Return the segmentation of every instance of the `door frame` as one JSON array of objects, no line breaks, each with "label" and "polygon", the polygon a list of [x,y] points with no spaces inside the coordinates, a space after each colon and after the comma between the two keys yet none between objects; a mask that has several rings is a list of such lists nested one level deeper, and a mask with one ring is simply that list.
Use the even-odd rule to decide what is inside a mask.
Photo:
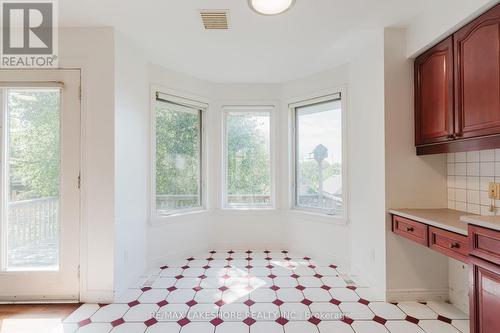
[{"label": "door frame", "polygon": [[[77,258],[79,262],[78,267],[78,279],[77,283],[78,287],[77,293],[77,298],[73,300],[59,300],[55,299],[33,300],[22,300],[0,301],[0,304],[11,303],[23,303],[27,304],[34,303],[78,303],[83,299],[88,298],[87,283],[87,233],[87,220],[84,212],[86,205],[84,192],[86,187],[84,186],[85,180],[84,155],[86,144],[84,128],[86,124],[85,116],[86,104],[83,92],[86,81],[86,74],[88,66],[87,60],[83,59],[72,59],[66,67],[52,68],[45,69],[41,68],[33,69],[33,71],[56,71],[73,70],[79,72],[79,127],[80,131],[79,144],[79,158],[78,162],[79,172],[79,178],[78,182],[79,186],[78,197],[78,235],[77,239],[79,243],[77,247],[78,251]],[[29,72],[31,69],[0,69],[0,71],[24,71]]]}]

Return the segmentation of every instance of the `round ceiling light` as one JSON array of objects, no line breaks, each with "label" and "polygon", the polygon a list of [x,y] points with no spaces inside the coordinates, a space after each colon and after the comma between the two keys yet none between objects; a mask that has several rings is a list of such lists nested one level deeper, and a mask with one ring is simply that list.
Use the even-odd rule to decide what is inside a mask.
[{"label": "round ceiling light", "polygon": [[248,3],[251,9],[260,14],[265,15],[275,15],[280,14],[290,9],[295,2],[295,0],[248,0]]}]

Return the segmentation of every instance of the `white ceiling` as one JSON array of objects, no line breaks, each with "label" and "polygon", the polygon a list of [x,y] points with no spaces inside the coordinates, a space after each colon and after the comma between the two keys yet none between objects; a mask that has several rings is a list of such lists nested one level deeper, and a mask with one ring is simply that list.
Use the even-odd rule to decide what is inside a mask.
[{"label": "white ceiling", "polygon": [[[60,1],[60,26],[113,26],[145,51],[150,61],[171,69],[204,79],[218,82],[267,83],[288,81],[337,66],[344,63],[354,54],[359,53],[375,34],[378,29],[389,26],[404,26],[415,17],[430,10],[435,0],[296,0],[296,4],[290,11],[278,16],[261,16],[248,9],[247,0],[89,0],[73,1]],[[199,14],[199,9],[230,9],[230,31],[204,31]]]}]

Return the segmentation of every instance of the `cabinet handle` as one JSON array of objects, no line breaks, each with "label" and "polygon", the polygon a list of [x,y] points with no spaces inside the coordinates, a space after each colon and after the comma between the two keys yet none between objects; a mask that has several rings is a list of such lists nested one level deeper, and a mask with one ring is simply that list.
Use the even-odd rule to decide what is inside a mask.
[{"label": "cabinet handle", "polygon": [[457,249],[460,248],[460,244],[458,243],[453,243],[449,246],[453,249]]},{"label": "cabinet handle", "polygon": [[414,230],[414,228],[412,227],[407,227],[406,230],[408,232],[413,232]]},{"label": "cabinet handle", "polygon": [[449,134],[448,136],[447,134],[447,139],[452,140],[455,138],[454,134]]}]

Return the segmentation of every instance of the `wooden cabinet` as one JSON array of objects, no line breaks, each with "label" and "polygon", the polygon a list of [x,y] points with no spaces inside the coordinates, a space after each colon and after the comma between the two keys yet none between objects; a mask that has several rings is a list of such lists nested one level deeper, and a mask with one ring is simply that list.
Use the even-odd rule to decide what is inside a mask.
[{"label": "wooden cabinet", "polygon": [[417,58],[415,62],[415,141],[418,155],[495,148],[500,148],[500,3],[494,7],[441,42]]},{"label": "wooden cabinet", "polygon": [[500,332],[500,266],[496,265],[474,258],[471,263],[471,285],[470,302],[471,328],[471,333],[493,333]]},{"label": "wooden cabinet", "polygon": [[392,229],[394,233],[414,241],[425,246],[429,245],[428,244],[428,229],[427,225],[402,217],[395,215],[393,215]]},{"label": "wooden cabinet", "polygon": [[495,7],[455,33],[453,37],[454,41],[455,65],[455,107],[456,111],[455,124],[455,132],[458,137],[469,138],[500,133],[500,5]]},{"label": "wooden cabinet", "polygon": [[491,333],[500,332],[500,259],[500,232],[481,227],[469,225],[469,232],[470,262],[470,303],[471,329],[471,333]]},{"label": "wooden cabinet", "polygon": [[444,230],[431,226],[429,226],[429,247],[448,256],[463,262],[468,263],[469,261],[468,237]]},{"label": "wooden cabinet", "polygon": [[453,87],[453,38],[449,37],[417,58],[414,63],[415,77],[415,140],[417,145],[447,141],[453,138],[454,128]]}]

